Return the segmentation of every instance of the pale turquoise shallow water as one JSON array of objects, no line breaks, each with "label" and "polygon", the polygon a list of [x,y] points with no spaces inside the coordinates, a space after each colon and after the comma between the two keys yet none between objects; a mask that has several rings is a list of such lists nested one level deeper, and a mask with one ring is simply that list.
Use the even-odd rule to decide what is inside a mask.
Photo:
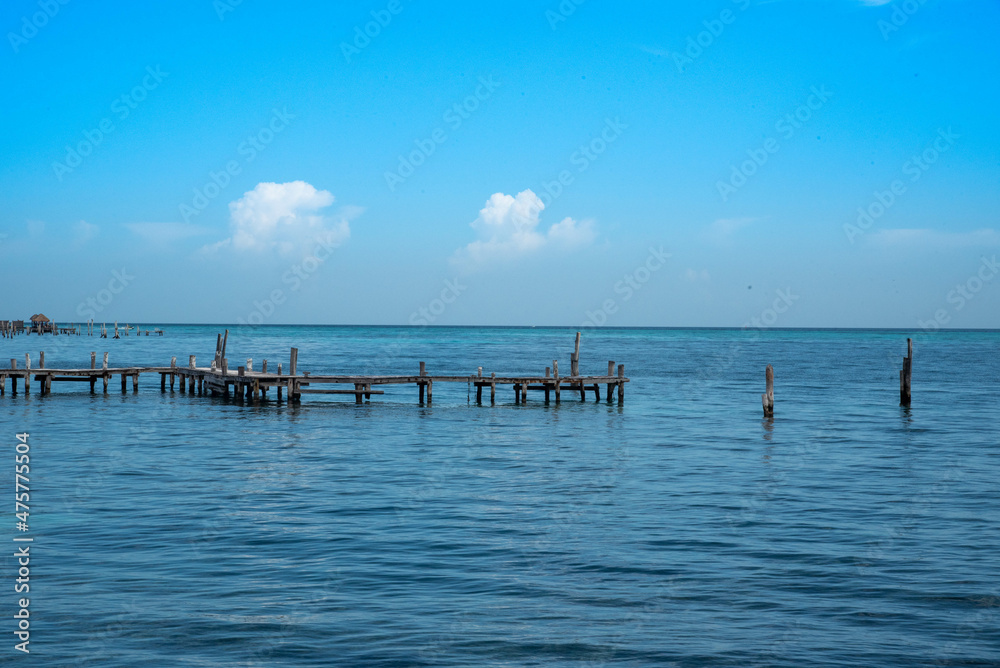
[{"label": "pale turquoise shallow water", "polygon": [[[468,404],[466,385],[435,387],[434,405],[417,406],[415,387],[398,388],[359,407],[352,398],[254,406],[161,391],[151,376],[134,393],[89,396],[85,384],[59,384],[51,394],[0,398],[12,480],[14,432],[30,431],[32,466],[32,655],[13,652],[14,559],[4,555],[2,608],[5,666],[474,665],[879,666],[1000,665],[1000,332],[947,332],[916,338],[913,407],[898,407],[898,375],[907,332],[870,331],[604,330],[584,332],[582,372],[603,373],[610,358],[625,364],[630,382],[624,406],[569,401],[547,407],[536,394],[522,407],[504,387],[495,406]],[[424,359],[430,373],[539,372],[555,358],[568,368],[573,330],[543,329],[272,327],[232,333],[228,357],[286,361],[290,346],[299,346],[299,369],[317,372],[413,373]],[[0,360],[45,350],[47,366],[88,366],[90,350],[110,351],[112,364],[168,364],[171,356],[211,359],[218,327],[168,326],[163,338],[22,337],[0,341]],[[765,364],[775,365],[777,413],[773,423],[760,418]],[[13,511],[4,534],[15,537]]]}]

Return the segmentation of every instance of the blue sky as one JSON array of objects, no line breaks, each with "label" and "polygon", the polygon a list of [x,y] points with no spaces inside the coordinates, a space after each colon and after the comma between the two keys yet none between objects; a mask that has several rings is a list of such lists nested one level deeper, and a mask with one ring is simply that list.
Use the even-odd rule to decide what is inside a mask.
[{"label": "blue sky", "polygon": [[330,3],[236,1],[106,4],[13,1],[0,9],[4,128],[0,143],[0,244],[7,266],[0,319],[44,312],[58,321],[199,322],[654,326],[1000,327],[1000,187],[999,4],[994,1],[726,0],[682,3],[516,2],[487,6],[413,0]]}]

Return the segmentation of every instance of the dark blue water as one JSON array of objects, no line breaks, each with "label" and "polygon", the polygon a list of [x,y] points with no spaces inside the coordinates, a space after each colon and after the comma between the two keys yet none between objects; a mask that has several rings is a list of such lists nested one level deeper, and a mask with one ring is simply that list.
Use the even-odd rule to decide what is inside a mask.
[{"label": "dark blue water", "polygon": [[[89,396],[86,384],[57,384],[52,394],[0,398],[12,480],[14,432],[31,433],[31,656],[15,652],[12,548],[3,562],[3,663],[38,666],[296,666],[359,665],[1000,666],[1000,332],[952,332],[916,338],[911,409],[898,407],[898,380],[906,332],[597,330],[583,334],[581,371],[603,374],[610,359],[625,364],[630,382],[624,405],[573,401],[547,406],[535,392],[526,406],[514,406],[512,389],[501,389],[496,406],[468,404],[466,385],[435,385],[433,406],[417,406],[415,387],[391,388],[368,404],[306,396],[301,405],[246,405],[159,390],[158,379],[143,377],[139,392]],[[261,328],[231,334],[227,357],[287,362],[289,347],[299,346],[299,369],[316,372],[414,373],[422,359],[433,374],[540,372],[556,358],[568,369],[573,331],[545,329],[309,328]],[[0,342],[0,360],[45,350],[48,367],[89,366],[89,350],[110,351],[111,366],[211,360],[218,328],[167,326],[164,338],[21,337]],[[776,418],[762,419],[760,400],[766,363],[776,367]],[[4,522],[8,542],[16,535],[12,511]]]}]

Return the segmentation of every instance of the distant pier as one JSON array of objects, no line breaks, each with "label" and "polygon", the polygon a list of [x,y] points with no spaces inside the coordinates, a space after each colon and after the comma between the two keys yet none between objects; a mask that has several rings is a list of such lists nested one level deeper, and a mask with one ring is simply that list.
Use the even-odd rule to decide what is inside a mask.
[{"label": "distant pier", "polygon": [[177,390],[182,393],[218,396],[251,402],[268,401],[272,389],[276,401],[300,402],[303,395],[353,395],[358,404],[384,393],[382,387],[390,385],[416,385],[419,404],[431,404],[435,384],[452,383],[467,384],[470,391],[475,388],[477,403],[482,403],[485,390],[489,389],[489,401],[495,404],[498,387],[509,386],[514,390],[515,404],[527,403],[529,392],[543,393],[545,401],[561,402],[563,393],[585,402],[590,392],[596,401],[601,401],[601,387],[605,387],[605,401],[624,403],[625,385],[629,380],[624,374],[624,365],[609,361],[606,375],[583,375],[579,371],[580,333],[576,335],[575,349],[570,355],[570,376],[560,376],[557,359],[539,375],[483,373],[482,366],[470,375],[433,375],[428,373],[424,362],[420,362],[418,373],[411,375],[317,375],[298,371],[298,348],[291,348],[288,368],[284,370],[281,363],[270,371],[266,359],[259,370],[254,370],[252,359],[234,369],[230,368],[226,354],[228,333],[218,335],[215,358],[209,367],[197,367],[195,355],[189,356],[187,365],[178,365],[176,356],[167,367],[109,367],[108,353],[98,362],[96,353],[91,353],[90,369],[46,368],[43,352],[33,369],[30,355],[26,355],[23,366],[19,368],[17,359],[10,359],[10,369],[0,369],[0,397],[6,393],[9,377],[12,394],[17,394],[19,384],[25,395],[31,391],[31,382],[37,382],[39,394],[50,394],[54,382],[89,382],[91,393],[96,393],[99,382],[105,395],[115,377],[119,377],[122,394],[127,392],[130,378],[133,393],[137,391],[142,374],[159,374],[160,392]]}]

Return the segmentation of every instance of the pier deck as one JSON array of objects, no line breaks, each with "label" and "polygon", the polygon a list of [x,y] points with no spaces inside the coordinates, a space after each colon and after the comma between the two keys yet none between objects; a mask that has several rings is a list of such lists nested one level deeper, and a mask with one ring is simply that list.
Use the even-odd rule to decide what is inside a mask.
[{"label": "pier deck", "polygon": [[105,394],[114,377],[119,377],[122,393],[128,392],[128,379],[132,380],[132,391],[137,392],[141,375],[159,374],[161,391],[177,391],[256,401],[268,400],[268,392],[273,389],[277,400],[300,401],[303,395],[353,395],[357,404],[385,392],[374,388],[392,385],[416,385],[419,403],[431,403],[434,384],[463,383],[471,390],[475,386],[477,403],[482,403],[484,389],[489,389],[491,403],[495,403],[497,386],[513,387],[516,404],[526,403],[530,391],[544,392],[545,402],[553,397],[558,404],[564,391],[585,401],[590,391],[599,402],[602,384],[606,387],[606,400],[623,403],[625,386],[630,380],[624,376],[624,366],[609,362],[607,375],[580,375],[579,370],[579,332],[576,341],[576,350],[570,355],[571,376],[559,376],[558,360],[541,375],[509,374],[484,376],[481,367],[471,375],[427,375],[425,362],[420,362],[420,373],[409,375],[312,374],[308,372],[297,373],[298,349],[291,348],[289,373],[283,373],[279,363],[276,372],[268,372],[266,359],[260,372],[252,370],[252,359],[247,359],[247,365],[230,370],[225,353],[228,335],[224,336],[219,334],[215,360],[210,367],[197,367],[194,356],[189,356],[188,366],[178,366],[174,357],[169,366],[151,366],[109,367],[106,352],[102,365],[97,367],[96,353],[91,353],[91,369],[44,368],[44,353],[40,355],[40,368],[30,368],[31,360],[27,354],[24,368],[19,368],[13,358],[9,369],[0,369],[0,397],[6,393],[7,379],[11,380],[11,392],[16,395],[19,383],[27,395],[30,391],[32,381],[37,382],[40,395],[50,394],[53,382],[89,382],[91,394],[96,392],[98,382]]}]

